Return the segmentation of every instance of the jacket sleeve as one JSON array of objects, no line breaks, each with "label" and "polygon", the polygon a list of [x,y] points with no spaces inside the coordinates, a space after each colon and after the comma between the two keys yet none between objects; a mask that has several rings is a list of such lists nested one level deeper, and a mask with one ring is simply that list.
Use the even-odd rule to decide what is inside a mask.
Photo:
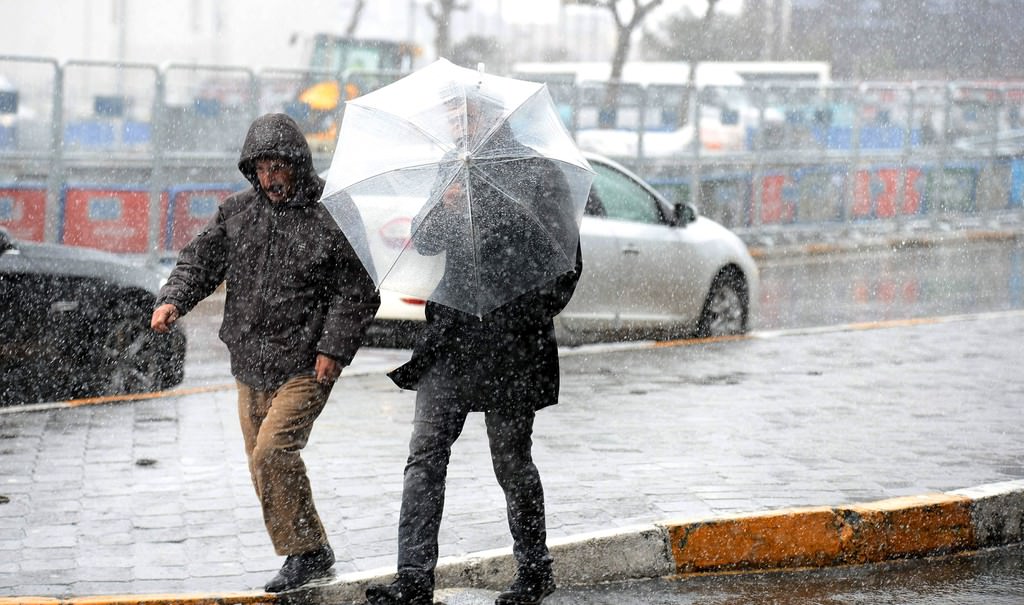
[{"label": "jacket sleeve", "polygon": [[[428,201],[412,219],[410,227],[412,243],[418,253],[427,256],[435,256],[446,249],[446,236],[454,233],[457,223],[460,219],[457,211],[447,206],[443,200],[444,189],[452,183],[443,180],[439,174],[432,186]],[[454,154],[448,153],[444,159],[454,158]],[[435,200],[434,204],[429,204],[429,200]]]},{"label": "jacket sleeve", "polygon": [[322,333],[317,348],[318,352],[329,356],[345,367],[349,365],[361,344],[364,336],[380,305],[380,298],[373,281],[349,243],[343,236],[339,235],[340,241],[336,249],[335,278],[331,283],[331,293]]},{"label": "jacket sleeve", "polygon": [[168,303],[173,304],[182,315],[188,312],[200,301],[213,293],[225,278],[227,267],[227,256],[225,219],[222,207],[203,231],[181,250],[176,264],[158,295],[156,306]]},{"label": "jacket sleeve", "polygon": [[583,262],[581,250],[578,243],[576,254],[576,263],[574,269],[564,273],[545,284],[518,297],[493,311],[495,318],[502,318],[509,323],[518,323],[525,326],[535,323],[546,322],[560,313],[571,300],[583,270]]},{"label": "jacket sleeve", "polygon": [[[549,318],[559,314],[571,300],[583,271],[583,262],[581,244],[579,237],[579,226],[573,222],[572,213],[567,213],[552,221],[550,226],[552,233],[556,234],[559,241],[571,241],[569,233],[575,232],[576,245],[575,265],[572,271],[564,273],[538,291],[539,302]],[[546,203],[565,212],[570,211],[571,207],[568,202],[570,195],[570,187],[563,174],[550,162],[544,162],[541,169],[542,178],[536,193],[537,197],[546,198]]]},{"label": "jacket sleeve", "polygon": [[446,207],[443,201],[438,200],[435,205],[423,208],[419,214],[412,219],[410,229],[413,246],[418,253],[427,256],[434,256],[444,251],[446,247],[446,235],[456,232],[456,223],[459,219],[455,211]]},{"label": "jacket sleeve", "polygon": [[[514,321],[517,316],[521,325],[548,321],[560,313],[571,300],[583,270],[582,252],[578,235],[578,227],[572,223],[572,215],[552,213],[553,219],[549,226],[552,234],[558,241],[564,241],[570,238],[570,229],[576,231],[576,255],[574,268],[562,274],[545,284],[524,294],[503,306],[496,309],[494,313],[507,321]],[[550,163],[545,161],[537,167],[538,176],[534,195],[552,208],[568,208],[567,204],[570,193],[569,186],[561,172]]]}]

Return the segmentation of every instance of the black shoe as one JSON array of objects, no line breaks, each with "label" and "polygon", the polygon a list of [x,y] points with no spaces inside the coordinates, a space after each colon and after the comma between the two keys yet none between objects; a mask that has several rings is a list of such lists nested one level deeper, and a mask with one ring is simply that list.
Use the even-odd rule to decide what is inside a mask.
[{"label": "black shoe", "polygon": [[297,555],[289,555],[277,575],[265,585],[265,592],[274,593],[293,589],[303,585],[312,580],[327,577],[335,561],[334,552],[328,544],[322,548]]},{"label": "black shoe", "polygon": [[425,578],[418,578],[414,576],[400,573],[396,577],[394,581],[389,584],[377,584],[371,585],[366,589],[367,605],[433,605],[433,589],[432,582]]},{"label": "black shoe", "polygon": [[531,570],[520,568],[513,583],[508,590],[501,593],[495,601],[495,605],[538,605],[548,596],[556,590],[556,586],[553,574],[550,568],[546,568],[538,570]]}]

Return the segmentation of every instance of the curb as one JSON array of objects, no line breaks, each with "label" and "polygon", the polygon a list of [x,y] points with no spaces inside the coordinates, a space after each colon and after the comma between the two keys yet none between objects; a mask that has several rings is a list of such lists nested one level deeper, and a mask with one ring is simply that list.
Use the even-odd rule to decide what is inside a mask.
[{"label": "curb", "polygon": [[[578,535],[549,542],[559,583],[566,586],[705,573],[761,571],[839,566],[951,554],[1024,542],[1024,479],[940,493],[893,498],[872,502],[832,507],[802,507],[701,519],[684,519]],[[257,593],[121,595],[68,598],[13,597],[0,599],[0,605],[275,605],[361,602],[367,584],[391,581],[393,568],[341,575],[319,584],[277,595]],[[442,559],[437,568],[438,598],[455,589],[501,590],[511,581],[516,567],[509,547]]]}]

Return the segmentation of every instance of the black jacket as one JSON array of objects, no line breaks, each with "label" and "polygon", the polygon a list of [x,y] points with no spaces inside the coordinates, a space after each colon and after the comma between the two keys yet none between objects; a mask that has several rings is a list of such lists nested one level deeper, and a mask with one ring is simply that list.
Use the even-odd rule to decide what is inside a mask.
[{"label": "black jacket", "polygon": [[[409,362],[388,374],[399,387],[414,390],[429,371],[465,396],[472,411],[496,411],[510,413],[539,409],[557,403],[559,387],[559,365],[553,319],[569,302],[584,267],[577,239],[575,269],[531,289],[480,317],[432,301],[426,304],[426,323]],[[471,178],[475,209],[480,209],[472,221],[482,255],[497,256],[508,251],[508,261],[491,267],[491,277],[486,270],[476,274],[489,283],[514,282],[535,283],[539,268],[531,265],[530,258],[542,258],[547,254],[525,215],[484,179]],[[444,226],[458,210],[446,210],[439,203],[421,220],[414,220],[413,242],[423,255],[447,251],[446,272],[439,286],[458,296],[470,296],[459,285],[478,281],[460,276],[456,257],[442,234],[452,232]],[[517,184],[521,195],[541,196],[557,207],[565,206],[568,187],[559,171],[543,160],[512,163],[513,169],[521,172]],[[486,207],[492,203],[502,209]]]},{"label": "black jacket", "polygon": [[[344,365],[349,365],[380,303],[374,284],[348,242],[319,200],[325,183],[315,172],[308,143],[292,119],[280,113],[259,117],[250,128],[237,166],[253,186],[226,199],[211,222],[182,251],[166,285],[162,288],[156,304],[173,303],[183,315],[226,281],[225,313],[219,335],[229,349],[233,376],[258,390],[273,390],[293,376],[314,372],[316,353],[324,353]],[[296,169],[297,193],[286,201],[273,205],[261,189],[254,170],[257,158],[287,158]]]}]

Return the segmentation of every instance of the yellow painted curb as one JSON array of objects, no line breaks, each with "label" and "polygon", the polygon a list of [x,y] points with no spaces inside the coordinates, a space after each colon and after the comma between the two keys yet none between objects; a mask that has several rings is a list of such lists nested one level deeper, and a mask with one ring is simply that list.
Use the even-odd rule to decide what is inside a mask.
[{"label": "yellow painted curb", "polygon": [[126,394],[73,399],[64,402],[64,406],[71,407],[137,401],[190,395],[222,391],[236,388],[235,384],[224,383],[220,384],[182,388],[171,390],[142,393]]},{"label": "yellow painted curb", "polygon": [[893,559],[961,551],[976,547],[971,515],[971,500],[965,497],[945,494],[896,498],[842,508],[818,507],[785,509],[764,514],[742,515],[692,523],[666,526],[677,573],[689,573],[831,566],[841,564],[878,562]]},{"label": "yellow painted curb", "polygon": [[844,522],[846,560],[850,562],[878,562],[891,559],[959,551],[975,547],[975,538],[971,515],[971,500],[965,497],[945,494],[928,495],[897,498],[853,506],[843,510]]},{"label": "yellow painted curb", "polygon": [[839,558],[841,551],[839,527],[835,511],[827,506],[796,509],[785,509],[765,514],[739,516],[668,527],[672,553],[678,573],[685,573],[831,565]]},{"label": "yellow painted curb", "polygon": [[1013,241],[1021,238],[1021,234],[1011,232],[999,231],[968,231],[966,235],[966,239],[973,242],[994,241],[998,242]]},{"label": "yellow painted curb", "polygon": [[803,252],[809,255],[824,255],[837,253],[842,250],[842,247],[835,244],[827,243],[813,243],[811,244],[806,244],[803,248]]}]

